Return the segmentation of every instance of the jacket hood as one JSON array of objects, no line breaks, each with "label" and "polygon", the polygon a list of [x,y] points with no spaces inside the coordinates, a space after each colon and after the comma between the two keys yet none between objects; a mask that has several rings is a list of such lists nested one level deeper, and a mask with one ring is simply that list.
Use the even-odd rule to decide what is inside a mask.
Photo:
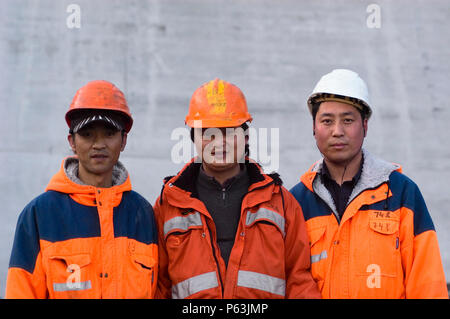
[{"label": "jacket hood", "polygon": [[[78,177],[78,172],[79,162],[77,156],[71,156],[63,159],[60,170],[52,177],[46,188],[46,191],[51,190],[69,194],[94,194],[97,187],[84,184]],[[131,183],[127,171],[121,162],[117,162],[113,169],[113,185],[111,188],[120,193],[131,190]]]}]

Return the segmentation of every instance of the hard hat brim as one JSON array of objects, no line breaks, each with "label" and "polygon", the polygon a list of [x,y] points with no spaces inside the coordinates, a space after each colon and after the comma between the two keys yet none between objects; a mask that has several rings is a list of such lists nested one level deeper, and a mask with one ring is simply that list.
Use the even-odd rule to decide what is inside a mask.
[{"label": "hard hat brim", "polygon": [[75,115],[76,117],[76,113],[89,111],[94,112],[109,111],[113,113],[117,113],[122,115],[124,117],[125,121],[123,129],[124,129],[128,134],[131,129],[133,124],[133,119],[128,113],[115,109],[101,108],[103,109],[95,108],[85,108],[81,109],[73,109],[68,111],[65,116],[65,119],[68,126],[71,127],[71,120]]},{"label": "hard hat brim", "polygon": [[360,111],[364,113],[367,119],[371,118],[372,111],[369,105],[364,101],[360,99],[354,97],[342,96],[337,94],[333,94],[322,92],[311,95],[307,102],[310,113],[313,114],[313,109],[316,105],[320,105],[320,103],[328,101],[334,101],[343,103],[348,104],[356,108]]},{"label": "hard hat brim", "polygon": [[238,120],[234,119],[227,120],[219,119],[221,120],[214,119],[194,120],[186,119],[185,121],[186,125],[187,125],[192,128],[219,128],[234,127],[238,127],[245,123],[246,121],[251,122],[253,117],[249,116],[248,118],[243,118]]}]

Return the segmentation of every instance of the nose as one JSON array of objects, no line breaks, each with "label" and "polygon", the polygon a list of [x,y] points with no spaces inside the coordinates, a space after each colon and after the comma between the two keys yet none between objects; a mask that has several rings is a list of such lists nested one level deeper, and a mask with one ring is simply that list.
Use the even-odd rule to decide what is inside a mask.
[{"label": "nose", "polygon": [[213,145],[215,149],[225,149],[226,145],[226,138],[223,136],[215,136],[213,140],[212,141]]},{"label": "nose", "polygon": [[100,134],[96,134],[92,148],[93,147],[95,149],[102,149],[106,147],[103,136]]},{"label": "nose", "polygon": [[344,135],[344,128],[342,124],[338,122],[333,126],[332,135],[335,137],[339,137]]},{"label": "nose", "polygon": [[220,147],[225,145],[226,143],[226,138],[224,132],[221,131],[223,130],[215,129],[216,130],[212,131],[214,133],[210,136],[210,140],[212,144],[215,148],[220,148]]}]

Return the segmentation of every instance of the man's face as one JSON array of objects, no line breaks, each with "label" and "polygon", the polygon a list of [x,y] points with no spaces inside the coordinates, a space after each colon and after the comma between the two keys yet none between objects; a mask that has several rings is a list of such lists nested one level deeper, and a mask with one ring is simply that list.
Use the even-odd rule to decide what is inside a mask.
[{"label": "man's face", "polygon": [[74,153],[78,156],[80,168],[89,174],[104,176],[112,173],[112,169],[117,162],[121,151],[125,149],[127,135],[124,133],[123,137],[121,132],[101,122],[95,122],[90,125],[88,125],[76,133],[74,137],[70,134],[68,137],[69,142]]},{"label": "man's face", "polygon": [[314,122],[316,144],[326,160],[338,164],[345,165],[355,157],[360,152],[367,129],[367,119],[362,120],[360,113],[355,107],[344,103],[333,101],[327,101],[321,103]]},{"label": "man's face", "polygon": [[245,136],[243,129],[240,127],[232,128],[196,128],[194,132],[195,145],[197,150],[197,153],[202,155],[202,162],[208,167],[215,170],[226,170],[235,166],[244,161],[245,149],[245,145],[248,140],[248,136]]}]

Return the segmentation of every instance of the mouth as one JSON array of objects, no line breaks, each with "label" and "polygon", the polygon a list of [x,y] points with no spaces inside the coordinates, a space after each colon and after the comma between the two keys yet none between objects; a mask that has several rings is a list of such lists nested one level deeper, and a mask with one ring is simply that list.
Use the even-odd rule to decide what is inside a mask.
[{"label": "mouth", "polygon": [[211,151],[211,155],[215,155],[219,156],[227,154],[227,150],[225,149],[213,148]]},{"label": "mouth", "polygon": [[226,163],[227,161],[228,152],[227,152],[224,150],[215,150],[211,152],[210,155],[209,161],[216,163]]},{"label": "mouth", "polygon": [[94,154],[90,156],[92,158],[90,159],[99,160],[104,160],[108,158],[108,155],[102,154]]},{"label": "mouth", "polygon": [[334,143],[336,144],[331,144],[331,146],[333,149],[340,150],[346,147],[347,144],[343,143]]},{"label": "mouth", "polygon": [[226,160],[227,154],[226,152],[216,152],[211,154],[213,158],[217,161],[221,162]]}]

